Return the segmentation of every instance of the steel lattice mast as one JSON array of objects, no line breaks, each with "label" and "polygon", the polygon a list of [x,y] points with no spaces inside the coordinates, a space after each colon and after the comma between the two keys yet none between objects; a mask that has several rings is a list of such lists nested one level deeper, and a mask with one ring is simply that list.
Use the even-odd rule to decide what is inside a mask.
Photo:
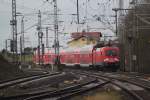
[{"label": "steel lattice mast", "polygon": [[54,30],[55,38],[54,42],[55,54],[57,55],[56,62],[57,67],[59,63],[59,41],[58,28],[58,13],[57,4],[57,0],[54,0]]},{"label": "steel lattice mast", "polygon": [[[43,36],[42,28],[41,19],[41,11],[39,9],[38,16],[38,24],[37,28],[38,34],[38,54],[39,64],[42,64],[43,62],[43,53],[41,52],[42,50],[41,51],[43,42],[42,40]],[[41,59],[41,54],[42,56],[42,62]]]},{"label": "steel lattice mast", "polygon": [[[12,0],[12,21],[11,19],[10,24],[12,27],[12,50],[11,50],[13,53],[14,55],[16,52],[16,56],[18,52],[17,49],[17,25],[16,12],[16,0]],[[13,59],[17,61],[17,56],[16,59]]]}]

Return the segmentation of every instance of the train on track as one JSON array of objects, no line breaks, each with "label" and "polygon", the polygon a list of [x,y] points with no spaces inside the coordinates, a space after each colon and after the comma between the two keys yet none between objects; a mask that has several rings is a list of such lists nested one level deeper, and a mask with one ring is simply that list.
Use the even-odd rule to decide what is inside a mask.
[{"label": "train on track", "polygon": [[59,57],[59,61],[62,66],[66,66],[81,67],[85,67],[94,68],[102,70],[106,70],[108,69],[114,71],[116,71],[119,67],[120,63],[119,54],[119,48],[117,47],[110,46],[106,46],[98,48],[96,48],[92,46],[89,46],[78,49],[72,48],[73,49],[60,50],[59,56],[55,54],[54,51],[50,50],[46,51],[43,56],[39,56],[36,52],[33,58],[34,63],[39,64],[39,61],[42,61],[42,64],[47,65],[54,65],[56,61],[57,58]]}]

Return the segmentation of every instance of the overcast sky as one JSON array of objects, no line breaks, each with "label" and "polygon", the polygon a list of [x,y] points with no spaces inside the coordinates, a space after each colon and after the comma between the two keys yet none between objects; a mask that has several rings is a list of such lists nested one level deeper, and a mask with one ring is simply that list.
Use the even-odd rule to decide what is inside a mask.
[{"label": "overcast sky", "polygon": [[[115,14],[114,13],[111,8],[117,7],[117,1],[119,0],[79,0],[80,20],[80,22],[86,22],[89,24],[81,25],[79,27],[79,31],[80,31],[88,25],[89,27],[96,28],[111,28],[111,23],[113,27],[114,18],[109,17]],[[43,27],[47,24],[53,24],[53,16],[50,14],[53,14],[53,0],[49,0],[49,2],[44,2],[47,0],[16,0],[17,2],[17,12],[21,12],[21,13],[25,14],[25,29],[37,23],[37,14],[38,10],[41,10],[41,12],[48,12],[47,14],[45,13],[42,14],[42,19],[48,19],[44,21],[41,22],[44,24]],[[76,0],[58,0],[58,5],[59,21],[61,21],[61,23],[59,23],[59,31],[63,33],[68,33],[77,31],[76,18],[76,16],[71,15],[76,13]],[[0,0],[0,49],[5,48],[4,41],[9,38],[12,38],[11,31],[10,21],[11,19],[11,0]],[[34,27],[29,30],[27,30],[25,34],[26,44],[28,46],[36,46],[37,44],[37,34],[36,27]],[[62,35],[61,34],[60,39],[62,43],[70,37],[68,36]],[[18,22],[18,32],[20,32],[20,24],[21,16],[17,16]],[[101,21],[96,21],[96,17],[97,17],[100,16]],[[53,31],[50,31],[50,36],[53,37]],[[53,25],[49,25],[49,27],[53,29]],[[51,39],[51,45],[54,39]],[[91,30],[94,31],[100,31],[98,30]],[[106,31],[104,30],[99,30],[102,31]],[[105,18],[104,16],[100,15],[105,15]],[[110,31],[110,30],[108,32],[112,33]],[[130,1],[128,0],[125,2]],[[85,19],[87,18],[88,20]]]}]

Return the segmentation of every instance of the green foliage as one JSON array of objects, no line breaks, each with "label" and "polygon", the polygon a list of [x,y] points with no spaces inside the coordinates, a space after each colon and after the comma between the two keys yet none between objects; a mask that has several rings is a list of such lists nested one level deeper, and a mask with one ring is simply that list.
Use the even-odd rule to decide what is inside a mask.
[{"label": "green foliage", "polygon": [[24,53],[27,54],[33,54],[33,48],[29,47],[27,47],[24,49]]}]

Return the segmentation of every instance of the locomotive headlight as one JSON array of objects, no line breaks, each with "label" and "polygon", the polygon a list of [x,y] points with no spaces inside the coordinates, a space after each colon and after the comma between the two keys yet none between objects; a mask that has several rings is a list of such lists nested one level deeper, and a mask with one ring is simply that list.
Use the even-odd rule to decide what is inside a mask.
[{"label": "locomotive headlight", "polygon": [[104,58],[104,62],[108,62],[109,60],[107,57],[105,60]]},{"label": "locomotive headlight", "polygon": [[120,59],[114,58],[114,60],[118,62],[119,60]]}]

